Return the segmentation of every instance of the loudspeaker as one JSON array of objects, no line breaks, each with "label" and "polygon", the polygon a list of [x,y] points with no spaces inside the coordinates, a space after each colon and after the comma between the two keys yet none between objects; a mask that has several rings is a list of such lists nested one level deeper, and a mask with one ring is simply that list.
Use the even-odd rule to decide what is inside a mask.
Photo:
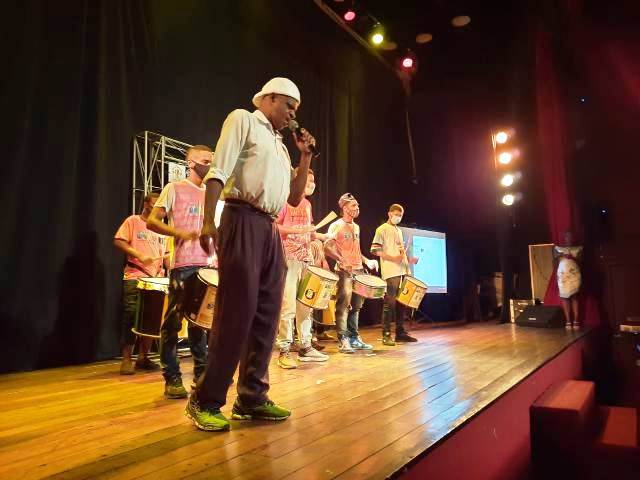
[{"label": "loudspeaker", "polygon": [[521,326],[527,326],[549,328],[555,328],[564,327],[565,321],[563,311],[561,307],[553,306],[534,305],[530,306],[527,306],[520,315],[516,318],[515,323]]}]

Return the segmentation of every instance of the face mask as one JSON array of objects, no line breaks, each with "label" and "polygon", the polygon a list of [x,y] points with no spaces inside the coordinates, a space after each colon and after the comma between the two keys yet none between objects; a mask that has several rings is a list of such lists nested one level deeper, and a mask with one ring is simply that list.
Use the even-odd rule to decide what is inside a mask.
[{"label": "face mask", "polygon": [[396,225],[401,222],[403,216],[393,215],[390,220],[393,225]]},{"label": "face mask", "polygon": [[194,162],[194,166],[193,169],[200,178],[202,179],[206,176],[210,169],[210,166],[208,165],[199,164]]},{"label": "face mask", "polygon": [[314,184],[316,183],[311,183],[313,184],[308,185],[306,189],[305,190],[305,195],[308,196],[312,195],[314,193],[316,185]]}]

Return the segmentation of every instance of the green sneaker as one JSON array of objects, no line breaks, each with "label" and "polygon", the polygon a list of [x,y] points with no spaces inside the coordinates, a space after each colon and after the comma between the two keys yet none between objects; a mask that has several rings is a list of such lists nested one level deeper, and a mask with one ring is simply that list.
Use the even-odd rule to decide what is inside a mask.
[{"label": "green sneaker", "polygon": [[176,399],[185,398],[189,395],[183,385],[181,378],[177,377],[166,381],[164,394],[166,398],[171,399]]},{"label": "green sneaker", "polygon": [[194,424],[198,429],[206,431],[228,431],[230,428],[230,423],[226,417],[221,413],[220,409],[214,408],[203,408],[192,398],[190,398],[185,409],[185,414]]},{"label": "green sneaker", "polygon": [[291,415],[291,411],[277,405],[272,401],[268,400],[264,403],[255,407],[249,408],[242,406],[238,400],[235,401],[232,411],[232,418],[238,420],[262,420],[279,421],[284,420]]}]

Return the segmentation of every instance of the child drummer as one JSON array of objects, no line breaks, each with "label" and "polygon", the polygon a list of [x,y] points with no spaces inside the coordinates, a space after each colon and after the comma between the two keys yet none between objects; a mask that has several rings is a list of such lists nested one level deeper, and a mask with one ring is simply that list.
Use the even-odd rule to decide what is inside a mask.
[{"label": "child drummer", "polygon": [[[388,221],[378,227],[375,233],[371,248],[371,253],[379,257],[381,261],[381,277],[387,282],[387,286],[382,315],[382,344],[392,346],[397,342],[417,342],[415,338],[409,335],[404,328],[404,318],[406,307],[395,299],[404,276],[411,273],[409,265],[417,263],[418,259],[414,257],[408,257],[405,251],[402,232],[398,226],[403,217],[404,209],[400,204],[393,204],[389,207],[388,216]],[[394,319],[396,324],[395,341],[391,339],[391,324]]]},{"label": "child drummer", "polygon": [[[200,245],[199,238],[204,218],[205,188],[201,181],[209,170],[213,157],[211,148],[204,145],[197,145],[187,149],[186,158],[190,171],[186,179],[167,184],[162,191],[149,217],[148,224],[151,230],[174,238],[175,248],[169,286],[169,305],[161,328],[160,349],[160,356],[165,382],[165,398],[184,398],[189,395],[183,385],[177,352],[178,334],[181,328],[183,319],[182,308],[185,297],[185,285],[189,280],[194,281],[199,269],[215,264],[215,258],[210,258]],[[207,357],[207,331],[189,322],[188,331],[189,344],[194,364],[194,383],[205,370]],[[162,221],[168,216],[169,225]]]},{"label": "child drummer", "polygon": [[322,240],[326,236],[316,232],[313,223],[311,204],[307,197],[313,194],[315,187],[314,172],[309,168],[305,190],[305,197],[296,208],[286,203],[281,211],[276,222],[277,227],[281,236],[286,258],[287,267],[280,319],[276,343],[280,351],[277,365],[284,369],[295,369],[298,365],[297,361],[289,354],[293,340],[294,319],[300,344],[298,348],[298,361],[307,362],[323,362],[328,360],[328,356],[317,351],[312,345],[312,309],[297,301],[297,290],[306,266],[313,265],[314,261],[310,245],[313,237]]},{"label": "child drummer", "polygon": [[150,193],[144,199],[142,214],[129,216],[119,228],[114,237],[114,245],[128,256],[124,270],[123,285],[123,312],[121,334],[120,338],[123,358],[120,368],[120,373],[124,375],[134,374],[135,369],[150,371],[160,369],[159,365],[150,360],[147,355],[150,349],[152,338],[143,336],[139,337],[139,350],[135,366],[132,360],[132,352],[136,342],[136,337],[132,330],[137,312],[138,294],[137,284],[139,278],[162,276],[166,249],[165,237],[149,230],[147,226],[148,217],[158,196],[158,193]]}]

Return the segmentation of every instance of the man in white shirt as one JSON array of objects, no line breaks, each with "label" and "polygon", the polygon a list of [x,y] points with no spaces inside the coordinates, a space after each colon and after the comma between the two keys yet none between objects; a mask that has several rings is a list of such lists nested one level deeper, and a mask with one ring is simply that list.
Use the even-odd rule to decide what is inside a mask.
[{"label": "man in white shirt", "polygon": [[[290,410],[277,405],[268,398],[268,368],[279,320],[286,268],[284,253],[279,233],[274,222],[285,203],[298,207],[303,198],[315,140],[304,128],[293,136],[301,154],[297,174],[293,176],[290,158],[279,132],[295,118],[300,101],[300,92],[293,82],[285,78],[273,78],[253,98],[253,104],[259,109],[252,112],[240,109],[232,111],[225,121],[217,144],[214,162],[204,181],[206,185],[205,218],[200,240],[203,247],[209,250],[211,239],[218,250],[220,279],[216,301],[216,317],[210,334],[208,364],[187,404],[186,414],[199,429],[210,431],[229,430],[230,423],[219,409],[225,404],[229,385],[239,362],[238,396],[232,411],[232,419],[284,420],[291,414]],[[217,231],[214,222],[216,204],[224,187],[231,179],[234,185],[225,192],[225,205]]]},{"label": "man in white shirt", "polygon": [[411,273],[409,265],[417,263],[418,258],[406,256],[402,232],[398,226],[404,213],[403,207],[398,204],[392,204],[388,212],[388,221],[377,228],[374,237],[371,248],[371,253],[379,257],[381,261],[381,276],[387,283],[387,289],[384,299],[382,318],[382,344],[392,346],[396,344],[391,337],[391,323],[395,320],[396,327],[395,342],[414,342],[418,340],[409,335],[404,328],[405,306],[395,299],[404,276]]}]

